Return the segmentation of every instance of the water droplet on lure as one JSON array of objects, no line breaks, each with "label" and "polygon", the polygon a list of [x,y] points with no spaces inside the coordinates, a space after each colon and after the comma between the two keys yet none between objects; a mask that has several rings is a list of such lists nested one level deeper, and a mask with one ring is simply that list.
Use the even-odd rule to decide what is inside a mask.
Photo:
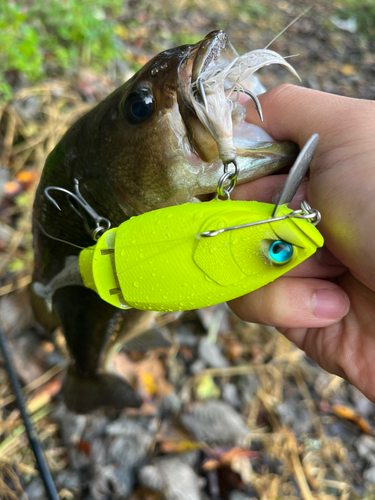
[{"label": "water droplet on lure", "polygon": [[151,71],[151,75],[154,76],[158,73],[159,69],[157,68],[152,68]]},{"label": "water droplet on lure", "polygon": [[139,287],[139,283],[136,281],[133,283],[134,287]]}]

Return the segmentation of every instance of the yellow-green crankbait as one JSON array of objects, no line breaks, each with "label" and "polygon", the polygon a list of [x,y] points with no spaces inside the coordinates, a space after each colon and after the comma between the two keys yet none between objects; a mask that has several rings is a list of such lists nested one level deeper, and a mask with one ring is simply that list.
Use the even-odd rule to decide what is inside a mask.
[{"label": "yellow-green crankbait", "polygon": [[[102,235],[96,245],[83,250],[79,257],[79,268],[85,286],[96,291],[102,299],[119,308],[132,308],[160,311],[188,310],[204,307],[233,299],[259,288],[276,279],[312,255],[323,243],[322,236],[309,220],[296,218],[293,211],[285,206],[279,209],[278,217],[289,216],[272,222],[258,222],[272,219],[273,205],[255,202],[214,200],[206,203],[187,204],[165,208],[134,217]],[[213,236],[205,236],[201,233],[220,230],[254,222],[258,225],[224,231]]]},{"label": "yellow-green crankbait", "polygon": [[[311,159],[311,149],[316,147],[318,138],[314,135],[301,153],[290,173],[276,205],[248,201],[216,200],[199,203],[187,203],[183,205],[164,208],[133,217],[116,228],[105,231],[95,245],[82,250],[76,258],[47,285],[35,284],[35,291],[44,298],[51,299],[54,292],[59,288],[72,285],[82,285],[97,292],[102,299],[116,307],[123,309],[131,308],[161,311],[189,310],[208,306],[233,299],[262,287],[284,274],[311,256],[323,243],[323,238],[314,225],[320,221],[320,214],[303,201],[300,210],[293,211],[287,207],[297,189]],[[84,199],[78,199],[83,207]]]}]

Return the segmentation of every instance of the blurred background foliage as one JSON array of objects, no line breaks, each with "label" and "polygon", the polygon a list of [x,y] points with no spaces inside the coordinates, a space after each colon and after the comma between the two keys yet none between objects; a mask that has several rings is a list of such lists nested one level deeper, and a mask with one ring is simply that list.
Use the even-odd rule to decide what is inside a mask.
[{"label": "blurred background foliage", "polygon": [[[215,0],[209,2],[186,0],[152,2],[148,0],[50,0],[1,0],[0,5],[0,100],[9,100],[19,77],[30,83],[57,76],[72,76],[79,68],[86,67],[106,73],[111,78],[127,78],[146,62],[145,57],[137,57],[137,50],[142,49],[154,54],[171,46],[197,42],[210,28],[225,29],[234,22],[237,26],[250,25],[254,22],[281,31],[280,16],[273,15],[276,6],[280,10],[288,11],[288,2],[265,0],[234,0],[230,2]],[[366,37],[375,36],[375,0],[341,0],[334,2],[325,0],[318,3],[325,11],[342,19],[354,19],[359,33]],[[332,24],[325,21],[325,29],[332,29]],[[310,3],[300,2],[302,9]],[[193,15],[198,12],[198,22],[191,22],[197,17]]]}]

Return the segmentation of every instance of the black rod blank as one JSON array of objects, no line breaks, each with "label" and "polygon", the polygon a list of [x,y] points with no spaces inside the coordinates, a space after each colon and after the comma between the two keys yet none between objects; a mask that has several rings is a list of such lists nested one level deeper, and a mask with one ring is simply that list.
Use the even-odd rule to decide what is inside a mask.
[{"label": "black rod blank", "polygon": [[9,353],[3,328],[0,326],[0,347],[12,387],[21,415],[32,451],[33,451],[40,474],[44,484],[49,500],[60,500],[49,469],[47,464],[35,430],[30,419],[25,403],[22,391]]}]

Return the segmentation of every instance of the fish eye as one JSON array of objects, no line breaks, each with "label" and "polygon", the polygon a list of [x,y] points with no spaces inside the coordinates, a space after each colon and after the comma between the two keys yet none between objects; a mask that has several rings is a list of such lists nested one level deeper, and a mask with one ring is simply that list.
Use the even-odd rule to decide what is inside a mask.
[{"label": "fish eye", "polygon": [[268,252],[268,256],[273,263],[278,264],[284,264],[288,262],[292,258],[293,254],[293,247],[289,243],[279,240],[273,242],[270,246]]},{"label": "fish eye", "polygon": [[153,97],[149,90],[145,89],[141,89],[128,95],[125,101],[124,108],[124,114],[126,119],[130,122],[136,124],[144,121],[148,119],[153,113],[155,107]]}]

